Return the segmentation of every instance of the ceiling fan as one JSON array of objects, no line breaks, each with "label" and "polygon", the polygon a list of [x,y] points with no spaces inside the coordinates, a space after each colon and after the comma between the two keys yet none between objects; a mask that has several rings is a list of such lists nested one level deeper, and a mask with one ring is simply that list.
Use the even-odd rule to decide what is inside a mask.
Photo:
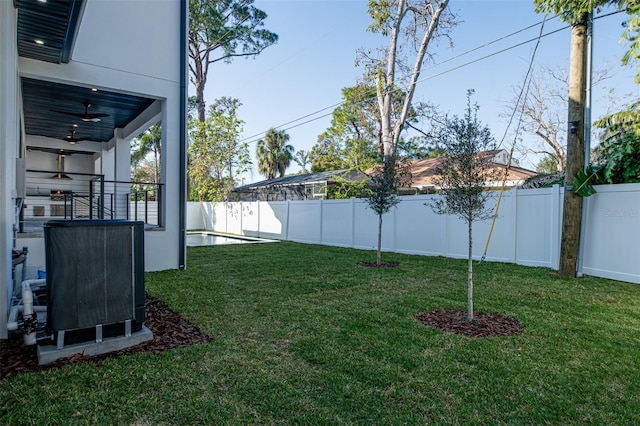
[{"label": "ceiling fan", "polygon": [[110,116],[109,114],[101,113],[89,113],[89,109],[92,105],[88,102],[83,103],[85,109],[84,113],[76,113],[64,111],[54,110],[50,110],[53,112],[64,114],[76,117],[80,119],[84,122],[100,122],[102,118]]},{"label": "ceiling fan", "polygon": [[81,138],[76,138],[75,136],[76,130],[70,130],[70,134],[65,137],[60,139],[64,140],[68,142],[72,145],[82,141],[88,140],[90,139],[85,137]]}]

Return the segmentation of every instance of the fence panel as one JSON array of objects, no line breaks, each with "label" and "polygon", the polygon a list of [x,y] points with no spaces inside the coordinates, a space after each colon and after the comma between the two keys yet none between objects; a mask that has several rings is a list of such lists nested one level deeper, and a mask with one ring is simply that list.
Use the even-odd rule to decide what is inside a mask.
[{"label": "fence panel", "polygon": [[205,209],[213,203],[203,202],[187,202],[186,220],[188,225],[188,230],[210,229],[205,225],[205,218],[208,216],[202,212]]},{"label": "fence panel", "polygon": [[516,234],[516,263],[530,266],[557,267],[557,261],[559,250],[559,237],[558,239],[560,213],[558,209],[561,198],[559,187],[550,188],[523,190],[518,191],[517,201]]},{"label": "fence panel", "polygon": [[[364,200],[354,200],[354,231],[353,236],[354,244],[354,248],[363,249],[377,249],[378,225],[378,217],[367,205]],[[397,207],[393,207],[390,211],[383,215],[382,238],[382,250],[387,251],[393,251],[395,248],[394,237],[395,229],[395,215]]]},{"label": "fence panel", "polygon": [[322,233],[321,229],[322,225],[322,201],[290,201],[289,210],[288,239],[292,241],[316,244],[321,243],[321,239]]},{"label": "fence panel", "polygon": [[353,247],[353,222],[354,198],[347,200],[332,200],[323,202],[322,209],[322,229],[321,240],[323,244],[347,247]]},{"label": "fence panel", "polygon": [[584,232],[583,259],[583,273],[590,275],[636,283],[640,283],[640,252],[639,248],[640,234],[640,184],[596,186],[597,193],[587,199]]},{"label": "fence panel", "polygon": [[288,216],[289,212],[289,201],[280,201],[278,202],[259,202],[259,209],[258,213],[259,217],[259,236],[262,237],[285,240],[288,239],[287,230],[287,224],[289,220]]},{"label": "fence panel", "polygon": [[396,242],[396,249],[400,252],[411,254],[417,254],[438,256],[444,254],[445,236],[445,216],[434,213],[432,209],[424,204],[435,198],[432,196],[415,196],[411,197],[403,197],[402,201],[397,207],[396,216],[395,236]]},{"label": "fence panel", "polygon": [[208,225],[206,229],[215,231],[220,232],[227,232],[227,219],[228,211],[227,206],[223,203],[208,203],[207,208],[203,209],[206,216],[204,216],[209,218]]},{"label": "fence panel", "polygon": [[259,219],[260,215],[260,202],[257,201],[253,202],[241,202],[241,221],[240,225],[241,229],[241,234],[256,237],[259,235],[260,231],[259,227],[260,223]]}]

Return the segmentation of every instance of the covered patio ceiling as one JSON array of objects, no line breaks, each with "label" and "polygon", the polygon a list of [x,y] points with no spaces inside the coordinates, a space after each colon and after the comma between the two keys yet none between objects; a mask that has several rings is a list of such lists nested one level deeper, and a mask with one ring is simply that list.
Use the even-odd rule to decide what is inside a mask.
[{"label": "covered patio ceiling", "polygon": [[67,140],[73,131],[73,138],[102,142],[106,142],[112,139],[114,135],[114,129],[124,127],[153,103],[154,99],[118,93],[87,87],[75,86],[47,81],[28,78],[22,78],[23,105],[26,134]]},{"label": "covered patio ceiling", "polygon": [[[25,130],[26,134],[66,140],[72,139],[106,142],[114,137],[114,129],[124,127],[153,103],[153,99],[91,87],[74,85],[23,77],[21,81]],[[60,64],[68,63],[72,59],[73,47],[80,25],[86,0],[14,0],[14,5],[18,9],[17,36],[19,56],[30,59]],[[79,145],[69,144],[69,150],[82,150]]]}]

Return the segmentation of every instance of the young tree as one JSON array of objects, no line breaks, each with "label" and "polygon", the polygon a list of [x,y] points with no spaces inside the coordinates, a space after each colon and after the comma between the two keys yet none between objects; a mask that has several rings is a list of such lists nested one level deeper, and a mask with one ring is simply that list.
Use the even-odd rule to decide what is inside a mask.
[{"label": "young tree", "polygon": [[274,179],[278,173],[280,177],[283,177],[293,158],[294,147],[288,144],[290,137],[284,130],[277,130],[273,128],[267,131],[264,138],[258,141],[257,145],[256,154],[258,162],[258,168],[259,172],[269,179]]},{"label": "young tree", "polygon": [[377,242],[376,265],[381,266],[381,260],[382,232],[383,217],[389,210],[400,202],[397,192],[397,181],[396,177],[397,171],[395,166],[396,162],[394,161],[385,161],[382,166],[375,170],[370,177],[371,181],[367,192],[365,198],[367,205],[378,217]]},{"label": "young tree", "polygon": [[247,143],[240,143],[240,136],[244,122],[238,118],[237,113],[241,103],[236,99],[224,97],[216,100],[214,104],[210,106],[208,115],[205,121],[194,120],[190,121],[190,135],[191,143],[189,149],[190,158],[189,167],[189,173],[191,193],[191,199],[202,200],[220,201],[226,198],[230,190],[236,185],[241,174],[249,170],[251,162]]},{"label": "young tree", "polygon": [[256,56],[268,47],[277,42],[278,36],[274,33],[262,28],[267,14],[253,6],[253,0],[189,0],[189,41],[188,45],[190,80],[195,87],[196,91],[197,116],[199,121],[204,122],[206,114],[204,98],[204,91],[210,64],[221,61],[229,62],[236,57],[243,57]]},{"label": "young tree", "polygon": [[482,153],[495,149],[495,141],[491,135],[489,128],[481,125],[477,118],[478,104],[471,105],[471,96],[473,91],[469,90],[467,96],[467,108],[463,119],[456,116],[447,120],[446,130],[441,143],[447,154],[446,158],[433,182],[442,190],[442,198],[438,198],[427,204],[438,214],[455,214],[468,224],[468,312],[467,317],[468,321],[473,321],[473,265],[472,261],[473,249],[473,222],[490,218],[493,210],[485,207],[486,202],[490,196],[484,189],[486,182],[496,180],[500,178],[498,170],[492,167],[491,156]]}]

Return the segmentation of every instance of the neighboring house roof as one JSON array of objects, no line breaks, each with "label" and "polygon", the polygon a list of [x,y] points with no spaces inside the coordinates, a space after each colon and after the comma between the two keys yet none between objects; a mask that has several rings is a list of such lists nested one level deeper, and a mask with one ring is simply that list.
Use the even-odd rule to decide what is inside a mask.
[{"label": "neighboring house roof", "polygon": [[[435,187],[434,179],[437,174],[437,170],[444,164],[446,158],[427,158],[429,159],[417,160],[410,162],[411,182],[410,187],[418,188]],[[521,183],[526,179],[539,174],[536,172],[512,165],[509,169],[507,176],[507,186],[513,186]],[[503,176],[507,166],[508,154],[505,150],[495,150],[491,151],[486,151],[479,154],[484,157],[491,157],[494,168],[500,170],[500,175]],[[501,184],[501,182],[487,182],[488,187]]]},{"label": "neighboring house roof", "polygon": [[340,177],[350,181],[361,181],[367,178],[361,171],[353,170],[343,169],[341,170],[320,172],[296,175],[287,176],[279,178],[269,179],[254,183],[235,188],[232,192],[248,192],[262,188],[302,185],[323,184],[334,181]]}]

